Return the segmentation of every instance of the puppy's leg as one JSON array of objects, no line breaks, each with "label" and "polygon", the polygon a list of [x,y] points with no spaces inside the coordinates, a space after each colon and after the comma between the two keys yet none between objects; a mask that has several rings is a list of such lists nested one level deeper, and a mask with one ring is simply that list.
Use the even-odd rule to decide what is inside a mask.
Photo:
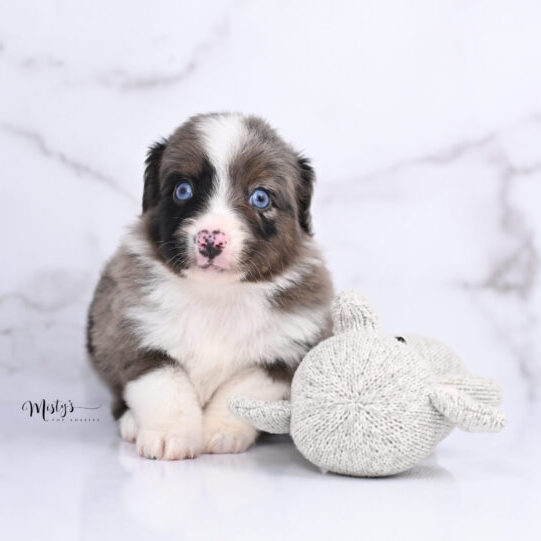
[{"label": "puppy's leg", "polygon": [[202,412],[194,389],[188,377],[181,367],[166,366],[148,372],[127,384],[124,393],[124,398],[132,413],[137,427],[136,447],[139,454],[148,458],[154,458],[174,460],[195,457],[202,449]]},{"label": "puppy's leg", "polygon": [[253,444],[258,434],[257,430],[249,424],[237,418],[228,410],[227,403],[232,396],[242,396],[267,400],[277,400],[285,398],[289,393],[289,382],[271,378],[263,368],[252,368],[238,374],[219,388],[212,397],[204,412],[203,426],[204,430],[204,453],[239,453],[244,451]]}]

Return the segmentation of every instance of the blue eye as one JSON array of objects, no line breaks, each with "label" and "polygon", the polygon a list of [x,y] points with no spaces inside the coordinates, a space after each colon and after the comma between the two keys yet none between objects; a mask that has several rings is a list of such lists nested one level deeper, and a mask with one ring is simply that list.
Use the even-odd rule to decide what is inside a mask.
[{"label": "blue eye", "polygon": [[190,199],[193,195],[193,190],[191,184],[185,181],[176,185],[174,192],[174,196],[177,200],[184,201]]},{"label": "blue eye", "polygon": [[251,195],[249,201],[251,205],[259,209],[264,209],[268,207],[270,203],[270,197],[266,190],[260,189],[256,189]]}]

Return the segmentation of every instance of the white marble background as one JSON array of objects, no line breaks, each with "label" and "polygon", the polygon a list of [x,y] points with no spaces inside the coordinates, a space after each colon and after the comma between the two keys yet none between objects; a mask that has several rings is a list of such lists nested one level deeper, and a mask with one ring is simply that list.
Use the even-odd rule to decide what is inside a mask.
[{"label": "white marble background", "polygon": [[88,376],[83,349],[85,311],[101,267],[113,250],[125,225],[139,212],[144,158],[147,146],[196,112],[236,110],[264,115],[290,141],[312,158],[319,176],[314,208],[316,234],[324,248],[338,288],[357,287],[373,301],[389,330],[420,332],[445,339],[466,359],[472,371],[496,377],[505,387],[507,400],[522,403],[526,412],[541,390],[540,256],[541,248],[541,3],[533,1],[312,2],[211,1],[1,2],[0,31],[0,149],[1,163],[0,372],[7,394],[16,393],[9,381],[23,381],[29,372],[38,378],[80,381]]}]

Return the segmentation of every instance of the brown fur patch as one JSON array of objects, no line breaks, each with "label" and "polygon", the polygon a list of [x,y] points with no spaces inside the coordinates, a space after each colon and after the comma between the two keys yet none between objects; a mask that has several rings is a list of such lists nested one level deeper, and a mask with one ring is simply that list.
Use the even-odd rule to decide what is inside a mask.
[{"label": "brown fur patch", "polygon": [[126,383],[149,371],[174,361],[162,352],[140,349],[137,345],[138,341],[131,323],[126,317],[126,311],[137,302],[140,295],[140,288],[144,281],[145,267],[139,258],[120,248],[117,253],[107,265],[97,286],[89,311],[89,320],[94,323],[88,327],[88,352],[91,363],[97,372],[113,393],[113,413],[116,417],[124,411],[122,392]]}]

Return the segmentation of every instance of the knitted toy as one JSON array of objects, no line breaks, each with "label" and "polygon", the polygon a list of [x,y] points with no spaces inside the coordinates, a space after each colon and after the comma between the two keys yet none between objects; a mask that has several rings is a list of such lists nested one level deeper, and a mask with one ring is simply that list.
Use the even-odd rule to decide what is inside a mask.
[{"label": "knitted toy", "polygon": [[231,399],[229,406],[232,412],[261,430],[273,433],[290,433],[295,444],[304,457],[324,470],[350,475],[371,477],[390,475],[405,471],[430,454],[436,444],[456,426],[468,431],[497,432],[505,426],[505,416],[495,407],[501,400],[501,389],[490,380],[468,374],[457,356],[446,346],[434,340],[417,336],[394,337],[384,334],[380,329],[378,318],[361,295],[347,291],[336,298],[332,308],[334,335],[313,348],[302,361],[293,378],[290,401],[266,402],[239,397]]}]

